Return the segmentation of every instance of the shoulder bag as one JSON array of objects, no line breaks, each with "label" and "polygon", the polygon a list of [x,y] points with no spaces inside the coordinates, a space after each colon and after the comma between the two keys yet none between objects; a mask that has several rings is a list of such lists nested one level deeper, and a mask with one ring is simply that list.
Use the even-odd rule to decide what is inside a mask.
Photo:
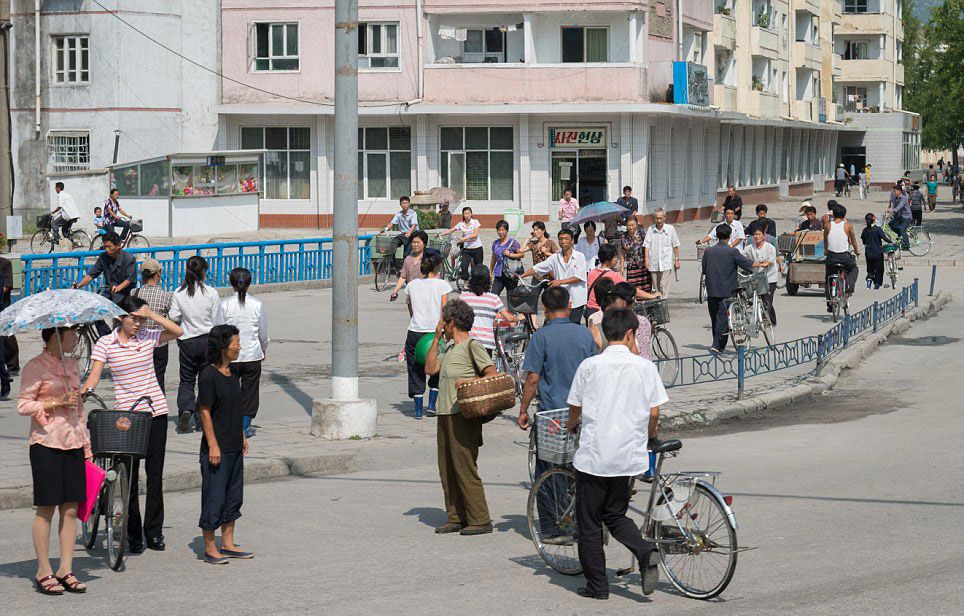
[{"label": "shoulder bag", "polygon": [[473,338],[467,342],[470,346],[469,351],[474,370],[478,378],[464,382],[457,388],[457,397],[461,413],[467,419],[473,419],[480,418],[484,424],[492,420],[503,411],[514,407],[516,403],[516,390],[515,383],[509,375],[503,372],[498,372],[492,376],[480,377],[481,372],[472,351],[472,345],[479,344]]}]

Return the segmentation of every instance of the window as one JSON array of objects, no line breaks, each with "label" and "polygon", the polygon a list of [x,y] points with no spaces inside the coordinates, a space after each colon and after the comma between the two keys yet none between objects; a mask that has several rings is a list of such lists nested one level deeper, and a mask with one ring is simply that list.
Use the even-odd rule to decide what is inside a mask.
[{"label": "window", "polygon": [[567,63],[600,62],[608,62],[608,28],[602,27],[562,27],[562,62]]},{"label": "window", "polygon": [[868,13],[868,0],[844,0],[844,13]]},{"label": "window", "polygon": [[646,199],[651,202],[654,198],[654,176],[655,170],[654,153],[656,150],[655,142],[656,138],[656,127],[650,124],[649,131],[649,138],[647,146],[647,163],[646,186]]},{"label": "window", "polygon": [[47,139],[48,159],[48,169],[52,172],[66,172],[90,169],[89,146],[89,131],[59,131],[48,133]]},{"label": "window", "polygon": [[440,169],[443,186],[449,187],[469,200],[512,200],[514,180],[513,131],[512,127],[441,127],[440,132]]},{"label": "window", "polygon": [[[173,196],[199,196],[235,194],[249,192],[257,192],[259,188],[259,166],[256,162],[213,166],[202,164],[175,164],[172,169],[173,181]],[[141,165],[141,187],[145,186],[144,174],[148,173],[147,165]],[[167,195],[167,186],[157,194]]]},{"label": "window", "polygon": [[900,41],[896,41],[896,60],[898,64],[903,64],[903,43]]},{"label": "window", "polygon": [[861,60],[868,59],[869,55],[869,46],[867,41],[847,41],[844,53],[844,60]]},{"label": "window", "polygon": [[370,127],[358,129],[358,171],[360,182],[359,199],[397,199],[411,193],[411,129],[407,127]]},{"label": "window", "polygon": [[254,33],[253,41],[254,47],[254,71],[296,71],[300,69],[299,58],[299,27],[297,23],[258,23],[253,25]]},{"label": "window", "polygon": [[847,112],[855,112],[863,109],[867,107],[867,87],[847,86],[844,88],[845,104]]},{"label": "window", "polygon": [[467,38],[463,43],[463,62],[470,63],[502,63],[506,61],[505,56],[506,45],[505,40],[506,34],[497,28],[483,30],[479,29],[469,29],[466,34]]},{"label": "window", "polygon": [[920,169],[920,134],[913,132],[903,132],[902,168],[907,169]]},{"label": "window", "polygon": [[399,68],[398,33],[398,23],[360,23],[358,37],[358,64],[360,68]]},{"label": "window", "polygon": [[87,36],[58,36],[53,38],[53,74],[54,82],[68,84],[89,83],[90,79],[89,56],[89,40]]},{"label": "window", "polygon": [[241,127],[241,149],[263,149],[267,150],[264,156],[264,187],[266,199],[310,199],[310,129],[306,127]]}]

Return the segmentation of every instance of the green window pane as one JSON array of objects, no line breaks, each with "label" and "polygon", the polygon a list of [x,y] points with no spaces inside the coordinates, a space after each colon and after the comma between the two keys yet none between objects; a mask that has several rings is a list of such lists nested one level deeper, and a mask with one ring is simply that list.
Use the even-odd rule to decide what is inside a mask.
[{"label": "green window pane", "polygon": [[388,150],[388,128],[367,128],[366,133],[365,150]]},{"label": "green window pane", "polygon": [[467,127],[465,130],[465,150],[484,150],[488,149],[488,128],[484,127]]},{"label": "green window pane", "polygon": [[139,195],[139,184],[138,165],[128,167],[114,169],[114,185],[120,192],[120,197],[135,196]]},{"label": "green window pane", "polygon": [[608,62],[608,30],[604,28],[588,28],[585,30],[586,58],[586,62]]},{"label": "green window pane", "polygon": [[140,165],[140,195],[145,196],[167,196],[169,191],[168,170],[168,164],[166,160]]},{"label": "green window pane", "polygon": [[471,200],[487,200],[489,197],[488,184],[488,152],[468,152],[466,156],[466,199]]},{"label": "green window pane", "polygon": [[359,184],[358,195],[359,199],[367,198],[367,196],[364,192],[365,189],[364,184],[365,171],[364,164],[364,151],[358,151],[357,171],[356,174],[359,179]]},{"label": "green window pane", "polygon": [[285,48],[284,43],[284,25],[280,24],[276,24],[271,27],[271,56],[279,56],[284,55]]},{"label": "green window pane", "polygon": [[299,66],[299,61],[296,57],[295,59],[276,59],[272,60],[272,70],[298,70]]},{"label": "green window pane", "polygon": [[290,199],[310,199],[310,153],[306,151],[293,151],[289,153],[289,180]]},{"label": "green window pane", "polygon": [[367,168],[366,178],[368,190],[367,189],[368,198],[387,198],[387,174],[386,155],[369,153],[367,156]]},{"label": "green window pane", "polygon": [[389,132],[390,150],[403,150],[407,151],[411,150],[411,129],[408,127],[398,127],[394,128],[390,128]]},{"label": "green window pane", "polygon": [[294,127],[289,129],[289,149],[294,150],[310,150],[310,129],[306,127]]},{"label": "green window pane", "polygon": [[187,165],[183,166],[176,166],[173,168],[174,190],[174,195],[188,195],[193,194],[193,166]]},{"label": "green window pane", "polygon": [[490,148],[494,150],[513,150],[513,131],[512,127],[492,127],[490,130]]},{"label": "green window pane", "polygon": [[448,174],[449,170],[448,159],[448,152],[442,152],[441,154],[439,163],[440,179],[441,186],[445,187],[449,187]]},{"label": "green window pane", "polygon": [[260,71],[264,71],[269,70],[270,66],[270,60],[266,59],[257,59],[255,62],[255,70]]},{"label": "green window pane", "polygon": [[287,44],[286,55],[293,56],[298,56],[298,24],[289,24],[287,27]]},{"label": "green window pane", "polygon": [[370,35],[370,45],[372,54],[378,54],[382,53],[382,25],[369,25]]},{"label": "green window pane", "polygon": [[490,152],[491,199],[496,200],[513,200],[513,152]]},{"label": "green window pane", "polygon": [[411,154],[408,152],[391,152],[390,157],[391,198],[396,199],[411,194]]},{"label": "green window pane", "polygon": [[441,138],[441,150],[459,150],[463,149],[463,129],[460,127],[442,127],[440,132]]},{"label": "green window pane", "polygon": [[374,57],[370,59],[370,66],[373,68],[397,68],[399,64],[398,61],[398,57]]},{"label": "green window pane", "polygon": [[584,29],[581,27],[564,27],[562,30],[562,62],[567,63],[579,63],[584,62]]},{"label": "green window pane", "polygon": [[269,55],[269,24],[256,24],[256,56],[260,58],[267,58]]},{"label": "green window pane", "polygon": [[265,129],[265,149],[274,150],[284,150],[288,149],[287,137],[288,137],[287,129],[282,127],[270,127]]},{"label": "green window pane", "polygon": [[288,176],[287,153],[283,152],[272,151],[266,153],[264,157],[265,163],[265,176],[266,192],[265,197],[268,199],[288,199],[288,188],[287,184]]},{"label": "green window pane", "polygon": [[241,130],[241,149],[262,149],[264,146],[264,130],[260,127],[243,127]]},{"label": "green window pane", "polygon": [[483,53],[483,32],[480,30],[468,30],[466,34],[467,38],[463,43],[463,47],[464,53]]},{"label": "green window pane", "polygon": [[238,170],[237,165],[225,165],[217,168],[216,173],[216,188],[217,194],[232,194],[240,192],[240,187],[238,181]]}]

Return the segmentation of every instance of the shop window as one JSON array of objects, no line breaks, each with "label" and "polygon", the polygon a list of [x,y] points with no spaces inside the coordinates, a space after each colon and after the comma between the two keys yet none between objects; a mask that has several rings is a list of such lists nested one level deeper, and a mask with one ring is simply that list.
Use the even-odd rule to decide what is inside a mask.
[{"label": "shop window", "polygon": [[397,199],[411,193],[411,129],[407,127],[368,127],[358,129],[358,173],[361,181],[359,199]]},{"label": "shop window", "polygon": [[89,83],[90,79],[89,52],[89,40],[87,36],[55,36],[53,40],[52,65],[54,82],[60,84],[82,84]]},{"label": "shop window", "polygon": [[[264,162],[264,187],[266,199],[310,199],[310,129],[306,127],[241,127],[241,149],[265,149]],[[243,178],[239,178],[239,183],[243,183]]]},{"label": "shop window", "polygon": [[604,63],[609,61],[608,56],[608,28],[602,27],[562,27],[562,62],[569,63],[582,63],[591,62]]},{"label": "shop window", "polygon": [[52,131],[47,135],[48,169],[52,172],[65,172],[90,169],[89,146],[89,131]]},{"label": "shop window", "polygon": [[257,23],[252,26],[253,31],[250,37],[254,58],[253,67],[255,71],[296,71],[300,69],[299,50],[299,25],[295,23]]},{"label": "shop window", "polygon": [[[175,165],[172,170],[175,196],[192,196],[227,195],[258,191],[258,165],[253,163],[210,166],[202,164],[185,164]],[[143,186],[144,169],[145,165],[141,165],[142,185]]]},{"label": "shop window", "polygon": [[443,186],[451,188],[468,200],[512,200],[514,180],[513,129],[509,127],[441,127],[440,132],[440,168]]},{"label": "shop window", "polygon": [[398,27],[397,21],[388,23],[360,23],[358,33],[358,68],[399,68]]},{"label": "shop window", "polygon": [[463,43],[463,63],[505,63],[506,35],[498,28],[484,29],[467,29],[466,39]]},{"label": "shop window", "polygon": [[122,198],[128,197],[151,196],[166,196],[170,195],[169,164],[167,159],[132,165],[113,167],[111,174],[111,186],[119,191]]}]

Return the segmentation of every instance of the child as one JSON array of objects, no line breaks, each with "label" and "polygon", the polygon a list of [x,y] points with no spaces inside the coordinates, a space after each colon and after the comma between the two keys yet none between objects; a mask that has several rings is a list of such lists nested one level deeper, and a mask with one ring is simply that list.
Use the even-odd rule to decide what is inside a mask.
[{"label": "child", "polygon": [[97,231],[98,235],[102,235],[107,233],[101,207],[94,207],[94,216],[93,223]]},{"label": "child", "polygon": [[[207,365],[200,374],[197,398],[203,433],[200,450],[200,461],[202,481],[202,504],[199,522],[205,546],[203,560],[210,564],[227,564],[228,558],[247,559],[254,557],[253,552],[241,552],[233,541],[236,520],[241,516],[240,509],[243,498],[243,457],[248,451],[248,444],[243,432],[242,395],[237,375],[232,369],[231,363],[239,358],[240,351],[239,330],[234,325],[216,325],[208,334]],[[220,551],[215,542],[215,531],[221,527],[222,545]]]},{"label": "child", "polygon": [[881,227],[875,224],[875,216],[872,212],[865,215],[866,226],[861,235],[861,239],[865,247],[867,270],[866,283],[868,290],[873,283],[875,290],[879,290],[883,282],[884,271],[883,248],[883,243],[892,243]]}]

